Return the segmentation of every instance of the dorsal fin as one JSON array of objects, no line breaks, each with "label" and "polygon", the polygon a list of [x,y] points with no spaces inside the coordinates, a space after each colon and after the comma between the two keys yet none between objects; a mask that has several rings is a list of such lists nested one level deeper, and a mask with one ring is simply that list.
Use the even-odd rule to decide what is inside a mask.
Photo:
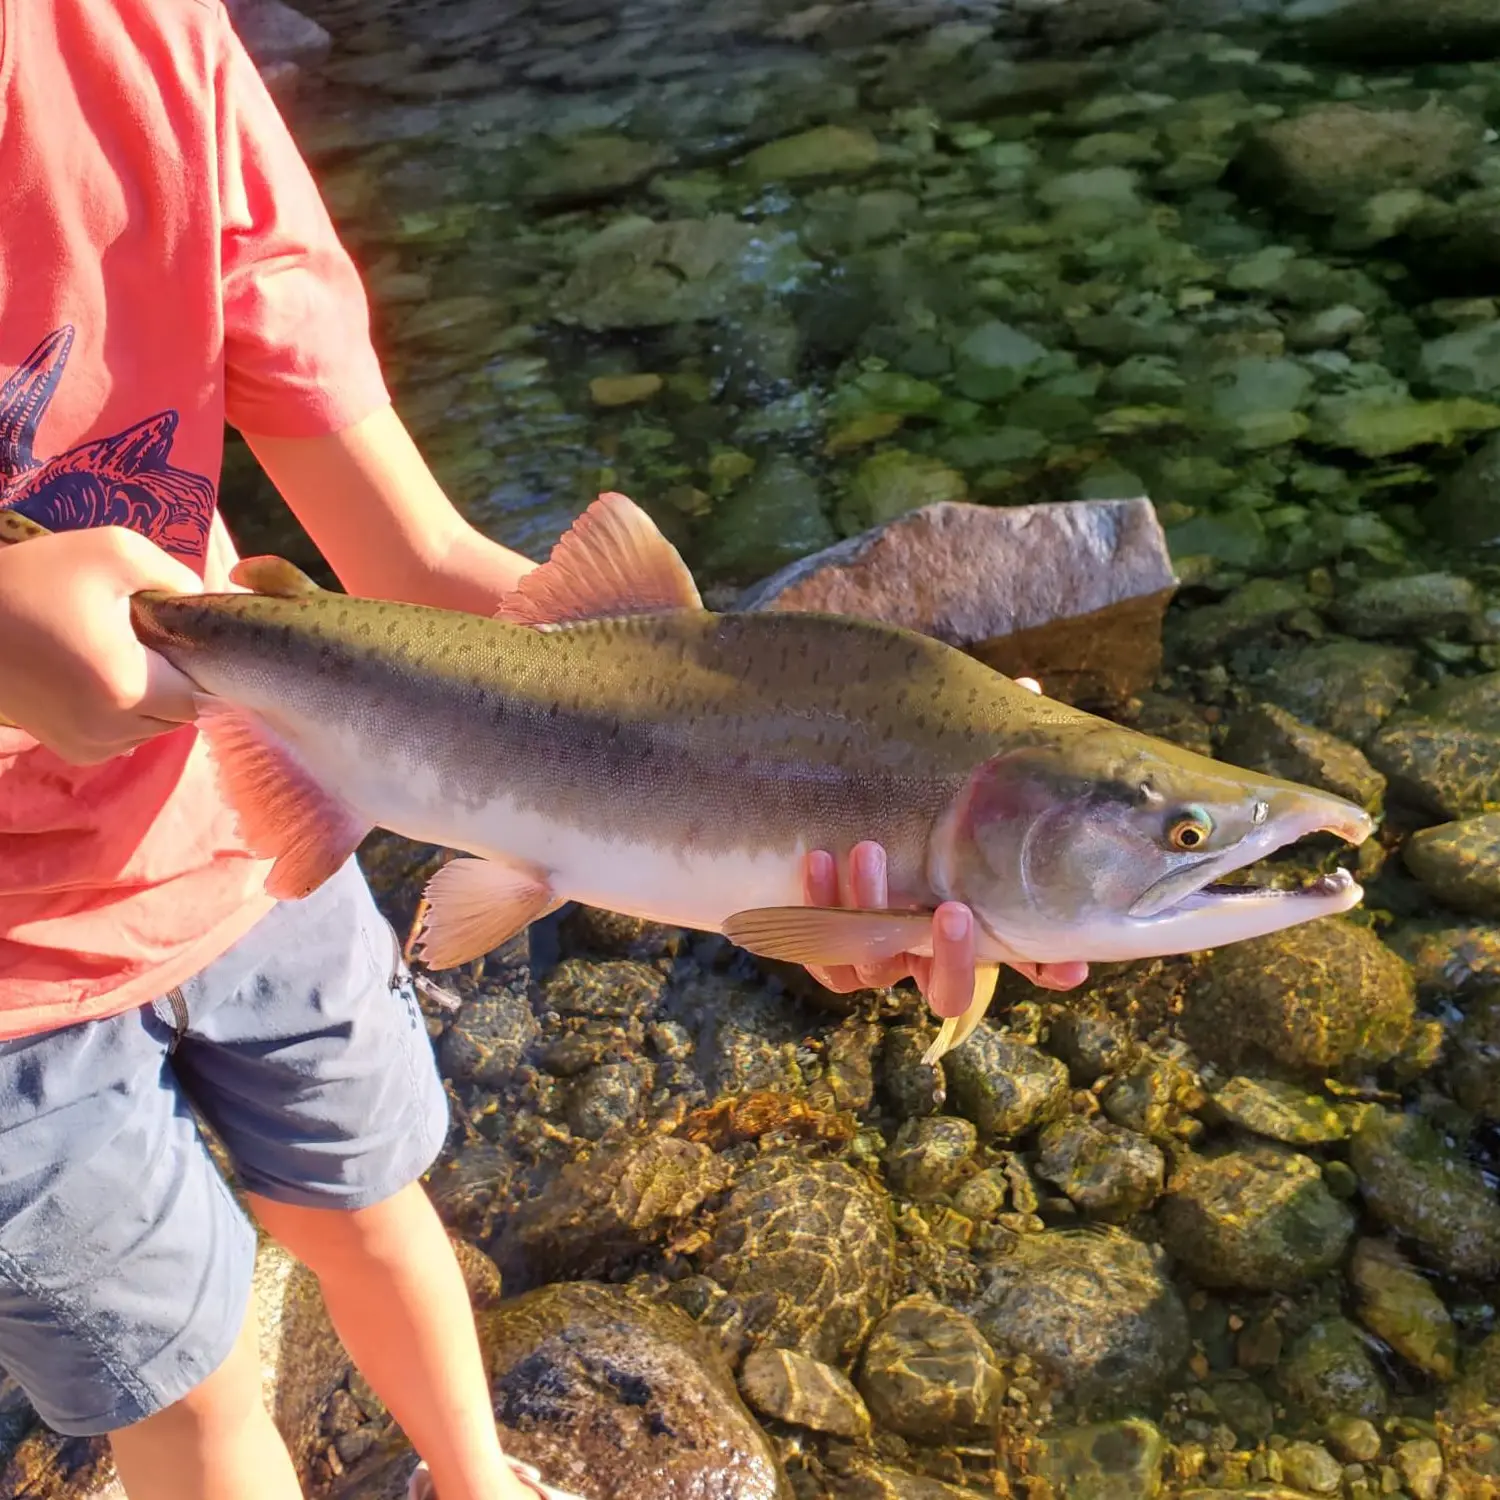
[{"label": "dorsal fin", "polygon": [[270,596],[290,598],[303,597],[322,592],[321,587],[292,563],[275,555],[261,555],[240,560],[230,571],[231,581],[254,592]]},{"label": "dorsal fin", "polygon": [[557,542],[547,562],[526,575],[495,613],[497,619],[534,626],[614,616],[704,609],[692,575],[673,546],[660,532],[647,514],[624,495],[606,492],[598,497]]}]

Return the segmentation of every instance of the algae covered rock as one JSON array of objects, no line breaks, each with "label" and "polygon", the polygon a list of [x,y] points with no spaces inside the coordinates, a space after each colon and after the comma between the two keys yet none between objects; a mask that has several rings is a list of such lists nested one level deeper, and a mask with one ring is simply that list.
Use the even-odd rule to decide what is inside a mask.
[{"label": "algae covered rock", "polygon": [[968,1040],[945,1058],[949,1098],[955,1110],[974,1122],[983,1138],[1013,1138],[1059,1116],[1067,1110],[1069,1093],[1067,1069],[1061,1062],[1031,1045],[1005,1035],[992,1026],[982,1023]]},{"label": "algae covered rock", "polygon": [[1235,1075],[1215,1092],[1212,1101],[1214,1111],[1228,1121],[1253,1134],[1290,1145],[1315,1145],[1343,1139],[1348,1133],[1344,1120],[1323,1095],[1312,1093],[1297,1084],[1282,1080]]},{"label": "algae covered rock", "polygon": [[879,142],[868,130],[835,125],[824,125],[759,146],[747,156],[743,164],[746,174],[755,182],[762,183],[820,177],[859,175],[876,166],[882,157]]},{"label": "algae covered rock", "polygon": [[1055,1230],[1022,1236],[1012,1253],[988,1267],[988,1283],[970,1311],[987,1340],[1002,1354],[1029,1356],[1045,1375],[1078,1400],[1138,1398],[1164,1383],[1178,1368],[1188,1353],[1188,1328],[1185,1307],[1164,1272],[1159,1252],[1120,1231],[1101,1229],[1082,1232]]},{"label": "algae covered rock", "polygon": [[1202,1056],[1230,1068],[1261,1055],[1288,1067],[1317,1073],[1373,1067],[1396,1057],[1409,1033],[1415,1009],[1415,986],[1409,966],[1367,929],[1335,916],[1215,950],[1195,974],[1185,997],[1182,1019],[1183,1033]]},{"label": "algae covered rock", "polygon": [[1500,54],[1500,18],[1490,0],[1320,0],[1291,7],[1294,37],[1306,48],[1331,58],[1406,66],[1415,61],[1494,57]]},{"label": "algae covered rock", "polygon": [[606,1474],[614,1500],[790,1500],[790,1492],[768,1440],[745,1409],[723,1357],[681,1310],[621,1287],[577,1282],[543,1287],[479,1316],[480,1337],[490,1373],[496,1417],[506,1450],[539,1467],[552,1484],[589,1494]]},{"label": "algae covered rock", "polygon": [[1223,758],[1231,763],[1332,792],[1375,812],[1380,808],[1386,778],[1373,767],[1358,748],[1325,731],[1301,722],[1293,714],[1271,703],[1259,703],[1233,717],[1223,749]]},{"label": "algae covered rock", "polygon": [[895,1190],[913,1199],[935,1199],[953,1191],[977,1169],[973,1159],[978,1142],[976,1128],[970,1121],[950,1116],[933,1116],[906,1120],[885,1155],[886,1177]]},{"label": "algae covered rock", "polygon": [[1444,1141],[1431,1124],[1419,1116],[1372,1107],[1366,1111],[1351,1140],[1350,1157],[1365,1203],[1382,1221],[1417,1245],[1423,1257],[1441,1270],[1457,1276],[1485,1277],[1500,1269],[1500,1205],[1480,1170]]},{"label": "algae covered rock", "polygon": [[792,1156],[774,1156],[757,1163],[739,1180],[720,1216],[705,1271],[752,1311],[750,1326],[764,1341],[836,1365],[854,1353],[890,1298],[895,1264],[895,1238],[888,1199],[870,1178],[838,1162],[808,1162]]},{"label": "algae covered rock", "polygon": [[1211,1285],[1268,1290],[1285,1290],[1334,1267],[1340,1260],[1354,1228],[1354,1213],[1329,1192],[1316,1161],[1281,1146],[1261,1143],[1211,1156],[1184,1155],[1175,1168],[1158,1211],[1165,1246],[1201,1281]]},{"label": "algae covered rock", "polygon": [[1472,581],[1452,573],[1434,572],[1366,581],[1339,600],[1332,611],[1336,620],[1351,636],[1402,638],[1454,635],[1465,631],[1477,615],[1482,604],[1481,592]]},{"label": "algae covered rock", "polygon": [[1400,793],[1442,817],[1458,820],[1500,806],[1500,672],[1453,680],[1420,697],[1388,720],[1367,746],[1371,759]]},{"label": "algae covered rock", "polygon": [[1079,1209],[1094,1218],[1109,1222],[1119,1222],[1151,1206],[1162,1190],[1165,1174],[1165,1160],[1159,1148],[1141,1135],[1111,1123],[1069,1118],[1045,1127],[1038,1138],[1037,1174],[1056,1184]]},{"label": "algae covered rock", "polygon": [[963,500],[968,487],[963,475],[934,457],[894,447],[869,457],[851,477],[837,513],[840,528],[848,537],[930,505]]},{"label": "algae covered rock", "polygon": [[779,454],[767,460],[746,485],[717,504],[705,524],[701,541],[706,570],[739,581],[748,581],[826,547],[837,538],[826,512],[818,481],[791,457]]},{"label": "algae covered rock", "polygon": [[870,1415],[856,1389],[841,1371],[786,1349],[761,1349],[748,1354],[739,1372],[739,1385],[749,1406],[763,1414],[792,1424],[854,1440],[870,1436]]},{"label": "algae covered rock", "polygon": [[1065,1429],[1048,1434],[1041,1444],[1035,1460],[1035,1473],[1054,1487],[1054,1494],[1082,1500],[1151,1500],[1160,1490],[1166,1439],[1154,1423],[1140,1416]]},{"label": "algae covered rock", "polygon": [[1403,858],[1409,870],[1437,899],[1458,910],[1488,917],[1500,917],[1500,814],[1491,813],[1455,821],[1419,831],[1408,838],[1403,847]]},{"label": "algae covered rock", "polygon": [[876,1324],[864,1349],[857,1377],[859,1388],[878,1424],[916,1442],[949,1441],[988,1431],[1005,1382],[993,1350],[970,1318],[924,1294],[899,1301]]},{"label": "algae covered rock", "polygon": [[1389,1393],[1358,1328],[1342,1317],[1328,1317],[1315,1322],[1290,1347],[1277,1370],[1278,1385],[1286,1401],[1298,1412],[1314,1420],[1325,1421],[1342,1415],[1374,1419],[1383,1416],[1389,1404]]},{"label": "algae covered rock", "polygon": [[1336,736],[1363,747],[1405,696],[1417,658],[1410,648],[1334,639],[1287,652],[1262,678],[1259,686],[1263,695],[1304,720]]},{"label": "algae covered rock", "polygon": [[1357,1243],[1350,1267],[1350,1279],[1360,1294],[1359,1318],[1361,1322],[1415,1367],[1442,1381],[1452,1380],[1457,1366],[1457,1335],[1447,1308],[1429,1282],[1384,1241],[1365,1239]]},{"label": "algae covered rock", "polygon": [[1488,987],[1464,998],[1463,1018],[1451,1037],[1447,1055],[1447,1075],[1453,1095],[1463,1107],[1490,1120],[1500,1120],[1500,988]]}]

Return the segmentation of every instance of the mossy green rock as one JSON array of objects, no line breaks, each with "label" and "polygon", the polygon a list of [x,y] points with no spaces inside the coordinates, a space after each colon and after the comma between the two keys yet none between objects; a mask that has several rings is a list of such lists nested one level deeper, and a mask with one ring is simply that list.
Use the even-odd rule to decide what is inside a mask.
[{"label": "mossy green rock", "polygon": [[1500,543],[1500,434],[1487,440],[1456,472],[1447,478],[1435,497],[1423,510],[1422,522],[1436,535],[1457,545],[1489,547]]},{"label": "mossy green rock", "polygon": [[853,535],[927,505],[964,499],[968,489],[962,475],[939,460],[902,449],[890,449],[868,457],[850,479],[846,494],[838,510],[839,526],[845,535]]},{"label": "mossy green rock", "polygon": [[1119,1222],[1151,1206],[1162,1191],[1165,1175],[1165,1160],[1159,1148],[1141,1135],[1114,1124],[1071,1117],[1046,1126],[1039,1136],[1036,1164],[1038,1174],[1058,1186],[1077,1207],[1092,1218],[1108,1222]]},{"label": "mossy green rock", "polygon": [[1458,635],[1465,630],[1478,613],[1483,599],[1473,581],[1451,573],[1432,572],[1366,582],[1338,601],[1332,613],[1337,622],[1349,634],[1362,638]]},{"label": "mossy green rock", "polygon": [[1500,428],[1500,406],[1465,397],[1422,402],[1384,389],[1323,398],[1315,407],[1311,435],[1313,441],[1335,448],[1351,450],[1367,458],[1384,458],[1419,448],[1451,445],[1466,435]]},{"label": "mossy green rock", "polygon": [[1422,1117],[1370,1107],[1351,1138],[1350,1157],[1366,1205],[1381,1221],[1417,1245],[1424,1259],[1441,1270],[1457,1276],[1485,1277],[1500,1269],[1500,1206],[1479,1168],[1468,1161]]},{"label": "mossy green rock", "polygon": [[1253,1134],[1290,1145],[1322,1144],[1345,1138],[1348,1132],[1344,1120],[1323,1095],[1311,1092],[1294,1083],[1276,1079],[1240,1076],[1229,1079],[1212,1097],[1213,1110],[1225,1120]]},{"label": "mossy green rock", "polygon": [[979,1140],[975,1126],[967,1119],[938,1115],[904,1121],[884,1157],[887,1180],[895,1191],[917,1200],[936,1199],[954,1191],[977,1169],[973,1158]]},{"label": "mossy green rock", "polygon": [[974,1123],[984,1138],[1015,1138],[1063,1114],[1068,1107],[1069,1087],[1066,1065],[1035,1047],[1013,1039],[983,1022],[965,1043],[944,1058],[951,1106]]},{"label": "mossy green rock", "polygon": [[1081,1400],[1125,1398],[1137,1401],[1171,1377],[1189,1353],[1187,1314],[1163,1267],[1159,1251],[1115,1229],[1084,1232],[1050,1231],[1022,1236],[1012,1252],[989,1266],[989,1282],[970,1311],[982,1332],[1001,1354],[1025,1354],[1065,1392]]},{"label": "mossy green rock", "polygon": [[761,1160],[741,1177],[721,1213],[704,1270],[743,1303],[756,1305],[751,1329],[766,1343],[792,1349],[837,1366],[857,1349],[890,1299],[895,1266],[895,1238],[888,1198],[872,1179],[839,1162],[812,1162],[779,1155]]},{"label": "mossy green rock", "polygon": [[1304,723],[1278,705],[1260,702],[1233,717],[1223,748],[1223,758],[1234,764],[1335,793],[1375,812],[1380,811],[1386,780],[1357,747],[1325,731]]},{"label": "mossy green rock", "polygon": [[1487,1119],[1500,1121],[1500,989],[1490,985],[1462,999],[1463,1018],[1452,1034],[1447,1050],[1446,1072],[1452,1093],[1463,1107]]},{"label": "mossy green rock", "polygon": [[1285,1400],[1296,1412],[1318,1422],[1341,1415],[1374,1419],[1383,1416],[1389,1406],[1389,1394],[1358,1327],[1341,1317],[1328,1317],[1313,1324],[1290,1347],[1277,1370],[1278,1385]]},{"label": "mossy green rock", "polygon": [[1408,868],[1436,898],[1455,909],[1489,917],[1500,917],[1500,813],[1492,813],[1447,823],[1419,831],[1408,838],[1403,847],[1403,858]]},{"label": "mossy green rock", "polygon": [[618,193],[638,183],[671,160],[671,152],[659,144],[635,140],[616,134],[589,134],[553,144],[533,163],[528,164],[520,195],[536,203],[557,203],[596,198]]},{"label": "mossy green rock", "polygon": [[1157,1213],[1166,1247],[1204,1284],[1283,1291],[1327,1270],[1338,1262],[1354,1229],[1354,1214],[1328,1191],[1316,1161],[1281,1146],[1265,1143],[1212,1156],[1183,1155],[1174,1171]]},{"label": "mossy green rock", "polygon": [[1295,7],[1292,14],[1298,23],[1294,34],[1301,45],[1331,58],[1406,66],[1425,60],[1454,61],[1465,58],[1492,58],[1500,54],[1500,15],[1490,0],[1333,0],[1329,3]]},{"label": "mossy green rock", "polygon": [[1285,653],[1264,673],[1258,684],[1261,694],[1311,724],[1362,747],[1405,696],[1416,661],[1416,653],[1407,648],[1346,640],[1331,640]]},{"label": "mossy green rock", "polygon": [[1375,1240],[1359,1241],[1350,1265],[1350,1279],[1360,1294],[1359,1317],[1361,1322],[1415,1367],[1442,1381],[1452,1380],[1457,1368],[1457,1335],[1447,1308],[1427,1280],[1403,1260],[1391,1245]]},{"label": "mossy green rock", "polygon": [[1215,950],[1196,971],[1184,1000],[1181,1028],[1200,1056],[1232,1068],[1260,1056],[1291,1068],[1319,1073],[1366,1069],[1396,1057],[1409,1033],[1415,1009],[1415,986],[1409,966],[1366,928],[1335,916]]},{"label": "mossy green rock", "polygon": [[1035,1458],[1035,1473],[1054,1487],[1054,1493],[1072,1500],[1151,1500],[1160,1493],[1166,1441],[1155,1424],[1141,1417],[1064,1429],[1046,1436]]},{"label": "mossy green rock", "polygon": [[1386,775],[1393,789],[1442,817],[1459,819],[1500,807],[1500,672],[1476,677],[1455,679],[1419,698],[1389,720],[1367,745],[1370,760]]},{"label": "mossy green rock", "polygon": [[1263,639],[1294,617],[1309,610],[1312,600],[1306,589],[1286,579],[1252,579],[1215,604],[1168,615],[1168,640],[1171,650],[1185,660],[1204,664],[1219,660],[1235,646]]},{"label": "mossy green rock", "polygon": [[860,175],[877,166],[882,156],[879,142],[868,130],[835,125],[825,125],[760,146],[744,159],[744,170],[752,180],[761,183],[819,177]]},{"label": "mossy green rock", "polygon": [[738,582],[750,582],[831,544],[838,539],[825,509],[818,480],[787,456],[773,456],[758,470],[750,482],[716,506],[704,526],[701,542],[705,570]]}]

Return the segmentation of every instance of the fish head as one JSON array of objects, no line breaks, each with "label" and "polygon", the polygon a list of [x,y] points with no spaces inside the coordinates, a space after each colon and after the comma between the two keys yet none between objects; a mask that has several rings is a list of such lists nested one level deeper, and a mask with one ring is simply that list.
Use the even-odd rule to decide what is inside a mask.
[{"label": "fish head", "polygon": [[1312,833],[1330,832],[1359,845],[1374,825],[1367,811],[1333,794],[1231,766],[1100,720],[1060,727],[980,764],[949,812],[934,844],[935,871],[942,888],[970,905],[982,926],[1004,950],[1031,961],[1115,961],[1189,952],[1259,935],[1354,907],[1363,891],[1342,868],[1295,890],[1219,883],[1222,878]]}]

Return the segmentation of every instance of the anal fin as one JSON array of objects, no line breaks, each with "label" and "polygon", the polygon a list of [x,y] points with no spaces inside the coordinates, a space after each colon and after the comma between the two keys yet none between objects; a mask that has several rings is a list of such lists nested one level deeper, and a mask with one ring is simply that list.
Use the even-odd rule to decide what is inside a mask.
[{"label": "anal fin", "polygon": [[450,969],[499,948],[520,931],[561,904],[545,875],[532,867],[492,859],[456,858],[443,865],[428,882],[422,899],[426,914],[412,946],[413,954],[433,969]]},{"label": "anal fin", "polygon": [[993,999],[999,976],[999,965],[981,963],[976,966],[974,991],[968,1008],[958,1016],[945,1019],[935,1039],[923,1055],[922,1063],[933,1065],[968,1039],[985,1015]]},{"label": "anal fin", "polygon": [[788,906],[751,909],[735,913],[724,922],[721,930],[733,943],[763,957],[819,967],[872,964],[905,952],[930,951],[932,913],[928,911],[905,911]]},{"label": "anal fin", "polygon": [[264,889],[276,899],[301,899],[341,868],[368,833],[371,827],[311,776],[275,732],[253,715],[210,695],[196,695],[197,723],[209,742],[224,795],[238,817],[242,839],[253,854],[274,861]]}]

